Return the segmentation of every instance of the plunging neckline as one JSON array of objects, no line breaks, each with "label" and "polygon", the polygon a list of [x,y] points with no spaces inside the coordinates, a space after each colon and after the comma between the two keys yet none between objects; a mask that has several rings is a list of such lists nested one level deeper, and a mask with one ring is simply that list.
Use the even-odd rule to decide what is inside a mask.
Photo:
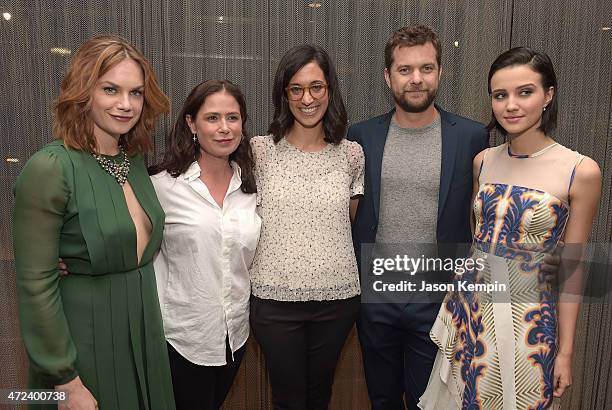
[{"label": "plunging neckline", "polygon": [[[138,249],[138,242],[139,238],[137,226],[129,207],[125,191],[124,190],[124,185],[119,185],[123,198],[123,204],[131,222],[132,233],[135,239],[135,253],[137,266],[141,266],[141,262],[149,246],[153,232],[153,222],[148,212],[142,204],[142,199],[137,192],[139,189],[134,189],[133,178],[133,171],[127,174],[127,179],[125,183],[129,184],[129,189],[131,190],[138,205],[146,217],[149,223],[148,239],[142,250],[142,254],[139,258]],[[102,154],[99,154],[114,161],[117,158],[122,155],[122,151],[114,155]],[[97,165],[102,169],[101,165],[96,161]],[[138,208],[134,211],[138,212]],[[144,226],[145,230],[148,226]]]},{"label": "plunging neckline", "polygon": [[151,241],[153,233],[153,222],[150,215],[146,209],[142,204],[142,199],[134,188],[134,184],[130,180],[130,175],[129,173],[127,182],[131,190],[138,205],[146,217],[149,222],[150,229],[148,233],[148,239],[146,243],[143,248],[142,255],[138,256],[138,230],[136,226],[136,223],[130,211],[127,201],[127,198],[123,186],[120,186],[123,196],[123,201],[131,222],[131,226],[135,240],[136,240],[135,247],[137,266],[141,266],[141,262],[146,253]]}]

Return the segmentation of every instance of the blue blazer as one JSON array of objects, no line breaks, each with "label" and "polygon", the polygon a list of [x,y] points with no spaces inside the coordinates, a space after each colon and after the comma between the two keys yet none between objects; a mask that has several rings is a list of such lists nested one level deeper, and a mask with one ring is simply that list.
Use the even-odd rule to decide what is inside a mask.
[{"label": "blue blazer", "polygon": [[[470,217],[472,189],[472,160],[479,152],[488,147],[489,134],[483,124],[445,111],[436,106],[441,118],[442,150],[436,238],[438,243],[471,243]],[[360,200],[352,230],[352,234],[358,263],[361,271],[361,245],[375,242],[378,227],[380,198],[381,170],[384,148],[390,123],[394,110],[383,115],[352,125],[348,131],[347,139],[358,142],[363,148],[365,156],[365,176],[364,197]]]},{"label": "blue blazer", "polygon": [[[472,239],[470,220],[472,189],[473,159],[478,153],[489,146],[489,134],[484,125],[466,118],[447,112],[436,106],[441,118],[442,151],[436,237],[438,244],[470,244]],[[359,269],[364,275],[361,251],[362,244],[375,244],[379,218],[381,174],[383,154],[389,127],[394,111],[353,125],[348,130],[347,139],[358,143],[362,146],[365,156],[364,196],[360,201],[352,228],[352,236]],[[439,303],[409,303],[404,305],[377,303],[367,303],[362,305],[361,314],[369,320],[395,325],[402,322],[411,329],[427,333],[431,327],[439,309]],[[359,326],[360,341],[378,337],[365,326]]]}]

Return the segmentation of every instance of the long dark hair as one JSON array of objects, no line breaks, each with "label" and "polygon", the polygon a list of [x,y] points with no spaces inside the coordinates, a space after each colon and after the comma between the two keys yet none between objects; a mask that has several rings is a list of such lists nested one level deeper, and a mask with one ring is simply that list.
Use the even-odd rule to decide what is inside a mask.
[{"label": "long dark hair", "polygon": [[328,96],[329,104],[323,119],[323,128],[326,142],[335,144],[339,144],[345,136],[347,125],[347,113],[340,93],[338,80],[334,66],[327,52],[322,48],[316,45],[305,44],[293,47],[284,54],[280,61],[275,75],[273,93],[274,116],[267,132],[273,135],[274,142],[278,143],[293,125],[294,119],[289,107],[285,89],[296,72],[310,62],[316,62],[324,73],[328,86]]},{"label": "long dark hair", "polygon": [[[501,69],[512,66],[527,65],[534,71],[541,75],[542,83],[545,92],[552,86],[554,91],[551,100],[542,115],[541,124],[538,129],[548,136],[556,127],[558,107],[557,98],[557,80],[551,59],[546,53],[536,51],[526,47],[515,47],[499,55],[491,65],[488,76],[488,93],[491,94],[491,80],[493,75]],[[487,126],[489,130],[495,129],[503,135],[507,133],[497,121],[493,113],[491,120]]]},{"label": "long dark hair", "polygon": [[186,121],[187,114],[192,118],[196,118],[198,112],[209,96],[221,91],[225,91],[234,97],[239,104],[242,121],[242,129],[243,137],[237,149],[229,156],[230,160],[234,161],[240,166],[242,183],[241,190],[246,193],[256,193],[256,187],[253,172],[254,160],[245,126],[247,119],[247,114],[245,98],[238,86],[227,80],[207,80],[194,87],[185,101],[171,131],[166,137],[166,148],[162,162],[149,167],[149,174],[153,175],[165,170],[175,178],[186,171],[193,162],[199,159],[200,155],[199,145],[193,142],[192,133]]}]

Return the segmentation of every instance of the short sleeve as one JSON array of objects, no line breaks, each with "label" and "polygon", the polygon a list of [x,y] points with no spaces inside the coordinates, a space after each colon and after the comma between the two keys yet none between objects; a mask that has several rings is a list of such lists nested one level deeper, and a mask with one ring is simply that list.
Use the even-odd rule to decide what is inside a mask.
[{"label": "short sleeve", "polygon": [[59,288],[58,260],[60,235],[69,194],[62,161],[56,152],[44,150],[35,154],[27,163],[17,180],[15,191],[15,207],[13,217],[13,242],[15,259],[19,314],[22,337],[30,360],[30,367],[51,386],[66,383],[78,375],[74,366],[76,358],[76,349],[72,341],[67,321],[63,309]]},{"label": "short sleeve", "polygon": [[347,154],[349,166],[349,172],[351,177],[350,196],[352,198],[358,196],[363,195],[364,191],[364,179],[365,157],[361,145],[355,142],[347,142]]},{"label": "short sleeve", "polygon": [[257,205],[261,205],[261,197],[263,172],[263,165],[265,161],[266,155],[266,139],[269,137],[263,136],[255,136],[250,139],[251,148],[254,158],[254,175],[256,183],[257,193],[256,195]]}]

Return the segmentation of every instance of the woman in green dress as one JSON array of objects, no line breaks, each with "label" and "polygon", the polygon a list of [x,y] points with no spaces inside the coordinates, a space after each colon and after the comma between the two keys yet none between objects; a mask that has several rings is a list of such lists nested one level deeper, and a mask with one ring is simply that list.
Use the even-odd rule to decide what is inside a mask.
[{"label": "woman in green dress", "polygon": [[[60,95],[55,105],[54,133],[58,139],[33,155],[17,180],[13,230],[20,323],[22,335],[30,361],[29,387],[67,391],[67,401],[59,403],[59,409],[166,410],[175,408],[152,260],[160,244],[165,218],[147,173],[142,154],[151,147],[150,134],[159,115],[168,110],[168,99],[160,89],[150,65],[141,53],[123,39],[115,36],[99,36],[85,42],[76,53],[61,86]],[[63,259],[71,274],[60,281],[57,266],[58,256]]]}]

